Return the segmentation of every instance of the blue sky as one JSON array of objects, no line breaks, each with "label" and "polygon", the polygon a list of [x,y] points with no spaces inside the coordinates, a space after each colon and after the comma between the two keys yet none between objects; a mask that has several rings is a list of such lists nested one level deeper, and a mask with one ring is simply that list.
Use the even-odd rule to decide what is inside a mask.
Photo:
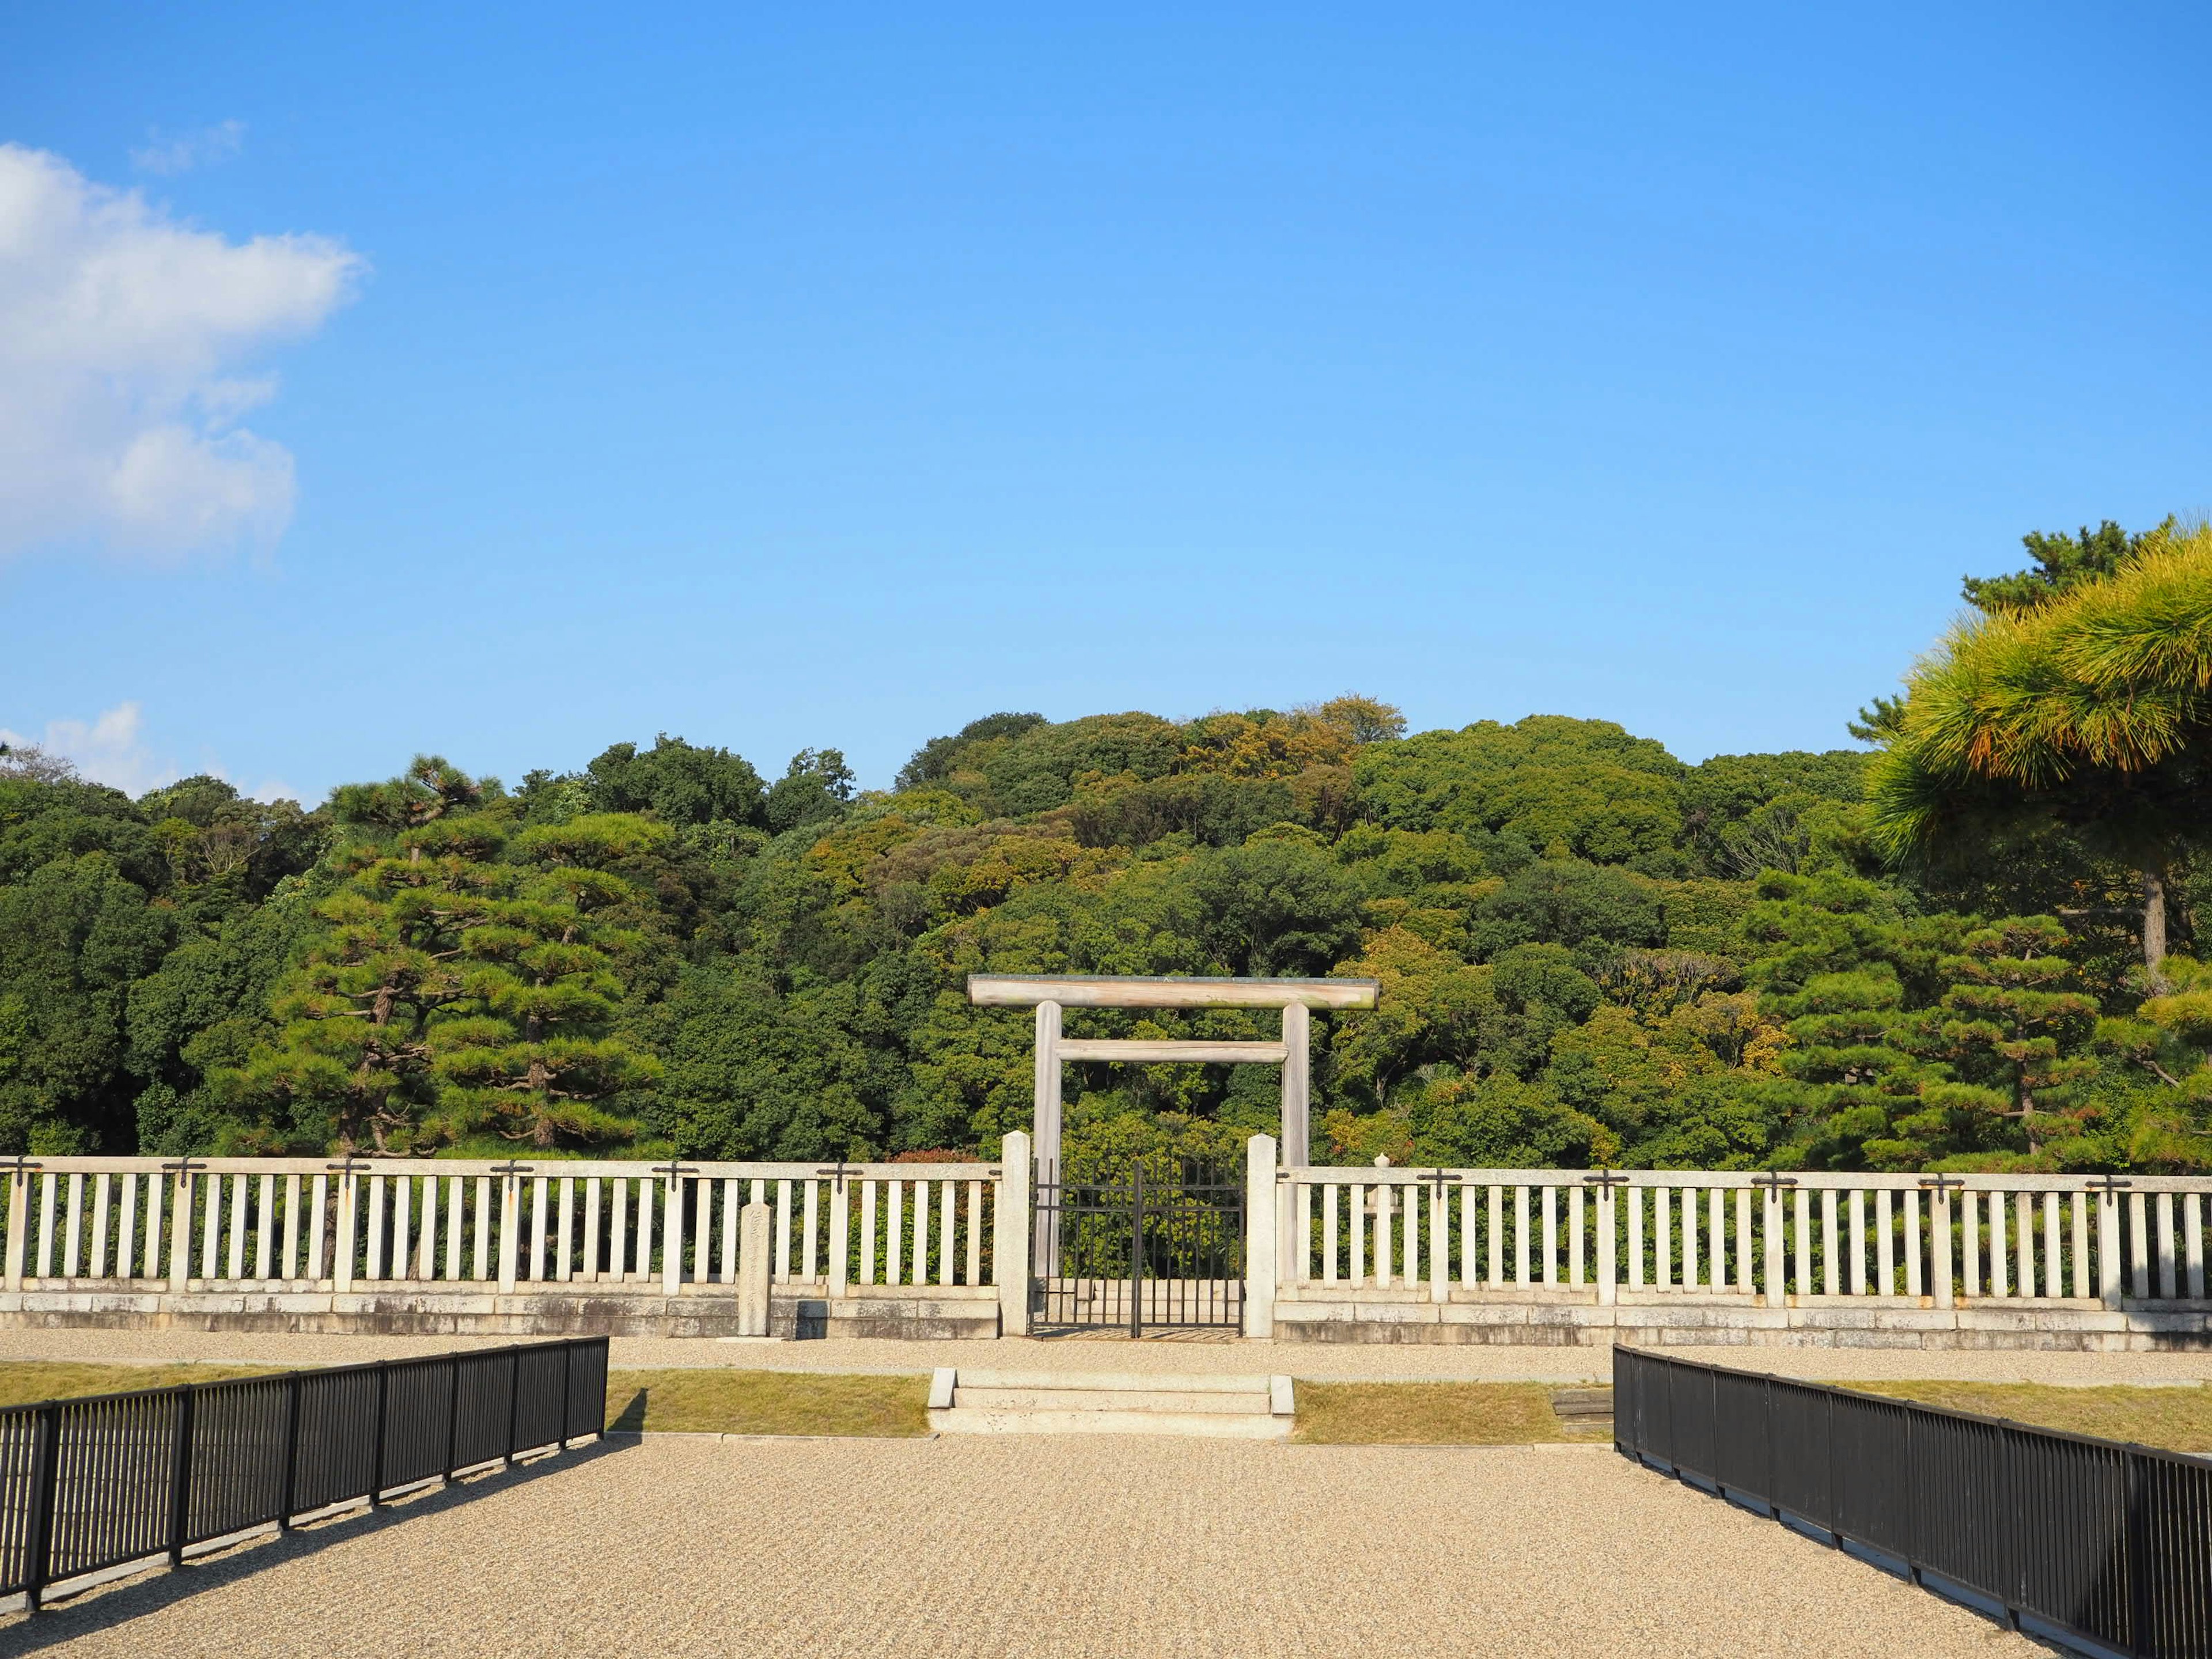
[{"label": "blue sky", "polygon": [[[2021,532],[2207,507],[2207,15],[2186,7],[1296,9],[810,9],[117,7],[77,3],[0,14],[0,142],[54,213],[0,217],[0,331],[35,343],[0,358],[0,433],[33,434],[36,466],[0,465],[0,725],[134,784],[204,768],[310,798],[431,749],[509,780],[662,730],[738,749],[771,775],[800,746],[839,744],[874,785],[923,740],[987,712],[1281,707],[1353,688],[1401,704],[1417,728],[1548,711],[1614,719],[1684,755],[1843,744],[1844,718],[1895,679],[1955,609],[1959,575],[2016,568]],[[57,303],[114,267],[145,284],[100,313],[176,319],[46,351]]]}]

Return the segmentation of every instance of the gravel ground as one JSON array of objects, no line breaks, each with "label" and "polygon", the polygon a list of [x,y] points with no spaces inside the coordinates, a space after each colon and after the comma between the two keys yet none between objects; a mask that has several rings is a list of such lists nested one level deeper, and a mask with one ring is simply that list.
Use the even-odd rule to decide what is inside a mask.
[{"label": "gravel ground", "polygon": [[[611,1363],[623,1368],[728,1366],[748,1369],[914,1374],[945,1365],[993,1370],[1285,1373],[1315,1381],[1461,1380],[1577,1382],[1611,1379],[1607,1349],[1565,1347],[1059,1339],[929,1342],[864,1340],[772,1342],[684,1339],[615,1339]],[[1686,1358],[1822,1380],[1960,1380],[2067,1384],[2195,1383],[2212,1380],[2212,1352],[2147,1353],[1731,1346],[1666,1350]],[[177,1330],[85,1330],[0,1328],[0,1358],[166,1363],[190,1359],[298,1364],[336,1364],[501,1344],[509,1339],[240,1334]]]},{"label": "gravel ground", "polygon": [[1351,1653],[1735,1656],[1786,1634],[1793,1650],[2005,1656],[2044,1652],[1985,1620],[1829,1549],[1594,1449],[1308,1448],[1114,1437],[1010,1437],[913,1442],[622,1442],[232,1553],[178,1574],[157,1573],[0,1626],[0,1654],[295,1656],[543,1654],[591,1647],[628,1656],[804,1653],[811,1656],[1294,1656]]}]

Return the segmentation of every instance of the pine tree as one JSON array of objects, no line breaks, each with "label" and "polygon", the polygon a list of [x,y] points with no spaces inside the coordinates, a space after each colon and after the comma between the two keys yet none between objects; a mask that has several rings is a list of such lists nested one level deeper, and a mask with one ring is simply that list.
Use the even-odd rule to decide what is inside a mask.
[{"label": "pine tree", "polygon": [[470,996],[463,958],[463,936],[485,919],[502,876],[486,859],[498,846],[497,825],[488,819],[440,817],[389,840],[357,841],[340,857],[352,871],[346,885],[316,908],[329,930],[276,992],[271,1010],[282,1024],[273,1044],[211,1081],[234,1103],[258,1109],[246,1140],[258,1151],[328,1144],[349,1152],[368,1147],[392,1154],[416,1150],[422,1115],[433,1101],[434,1024]]},{"label": "pine tree", "polygon": [[609,1035],[623,989],[617,963],[642,947],[641,936],[606,921],[606,914],[643,897],[631,884],[599,866],[657,847],[670,839],[665,828],[629,815],[607,813],[519,836],[512,852],[529,867],[512,891],[463,935],[469,1013],[441,1023],[437,1030],[438,1133],[455,1143],[489,1135],[537,1148],[619,1144],[636,1138],[639,1125],[608,1105],[612,1098],[657,1079],[658,1063],[622,1038]]},{"label": "pine tree", "polygon": [[641,897],[629,882],[599,866],[655,846],[668,832],[636,817],[612,814],[508,837],[503,795],[430,757],[391,783],[342,790],[333,805],[351,840],[337,857],[349,878],[317,911],[330,927],[273,998],[281,1030],[241,1067],[219,1074],[216,1086],[251,1115],[240,1141],[261,1152],[315,1146],[416,1156],[486,1139],[544,1149],[625,1144],[639,1126],[607,1103],[657,1075],[653,1061],[609,1030],[625,989],[620,969],[640,939],[609,917]]},{"label": "pine tree", "polygon": [[1961,1080],[1935,1097],[1949,1109],[2020,1121],[2031,1158],[2042,1152],[2047,1139],[2069,1127],[2079,1132],[2079,1114],[2055,1105],[2047,1093],[2094,1075],[2100,1065],[2089,1048],[2097,1031],[2098,1010],[2094,1000],[2074,990],[2075,967],[2062,953],[2070,943],[2063,928],[2051,917],[2008,918],[1966,935],[1962,953],[1943,958],[1942,968],[1954,981],[1925,1024],[1924,1052],[1947,1061]]},{"label": "pine tree", "polygon": [[1993,831],[2026,821],[2061,824],[2099,853],[2140,872],[2142,955],[2154,989],[2160,988],[2171,871],[2187,849],[2201,845],[2212,805],[2212,526],[2168,523],[2112,554],[2110,571],[2077,559],[2033,587],[2050,595],[2032,606],[1989,598],[1988,614],[1960,625],[1911,675],[1905,702],[1877,733],[1886,744],[1869,778],[1877,838],[1894,857],[1985,849]]}]

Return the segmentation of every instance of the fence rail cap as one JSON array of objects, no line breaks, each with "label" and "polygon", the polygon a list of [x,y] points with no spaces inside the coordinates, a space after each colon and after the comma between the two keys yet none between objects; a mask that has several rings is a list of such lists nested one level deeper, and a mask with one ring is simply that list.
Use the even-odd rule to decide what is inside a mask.
[{"label": "fence rail cap", "polygon": [[[380,1158],[355,1160],[349,1167],[354,1177],[428,1176],[497,1179],[515,1172],[518,1179],[590,1178],[666,1180],[666,1161],[546,1158],[513,1171],[503,1159]],[[321,1158],[265,1158],[236,1157],[191,1160],[189,1173],[195,1176],[297,1176],[342,1179],[348,1166]],[[964,1161],[957,1163],[874,1163],[846,1164],[847,1180],[917,1179],[994,1180],[1003,1170],[998,1162]],[[814,1159],[804,1162],[720,1161],[701,1159],[682,1164],[684,1177],[704,1179],[817,1180],[835,1173]],[[85,1156],[50,1158],[33,1166],[33,1173],[173,1176],[179,1171],[179,1161],[150,1157]],[[13,1167],[0,1162],[0,1174]]]},{"label": "fence rail cap", "polygon": [[[1948,1194],[2107,1197],[2104,1176],[1972,1174],[1944,1176]],[[1616,1186],[1680,1190],[1761,1191],[1771,1184],[1773,1173],[1766,1170],[1704,1170],[1615,1168],[1609,1171]],[[1932,1191],[1933,1177],[1918,1174],[1799,1170],[1783,1172],[1785,1191],[1823,1192],[1881,1191],[1916,1194]],[[1412,1184],[1433,1180],[1433,1166],[1294,1165],[1283,1171],[1285,1179],[1306,1185]],[[1586,1169],[1444,1168],[1446,1177],[1468,1186],[1578,1187],[1595,1183],[1600,1170]],[[2123,1194],[2212,1194],[2212,1176],[2137,1176],[2124,1177],[2120,1189]]]}]

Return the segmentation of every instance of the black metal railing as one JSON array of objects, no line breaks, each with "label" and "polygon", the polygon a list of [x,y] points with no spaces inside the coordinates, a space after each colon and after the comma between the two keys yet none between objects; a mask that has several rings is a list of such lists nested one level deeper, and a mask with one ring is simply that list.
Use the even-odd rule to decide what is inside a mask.
[{"label": "black metal railing", "polygon": [[1615,1443],[1618,1449],[1738,1500],[1889,1558],[1918,1583],[1929,1576],[2000,1606],[2010,1621],[2040,1634],[2076,1638],[2142,1659],[2206,1659],[2212,1655],[2212,1464],[2189,1456],[1785,1378],[1742,1372],[1618,1346],[1613,1349]]},{"label": "black metal railing", "polygon": [[295,1517],[365,1497],[376,1504],[392,1492],[533,1449],[601,1432],[605,1419],[609,1340],[597,1337],[64,1400],[0,1409],[0,1594],[24,1593],[34,1610],[49,1584],[165,1554],[175,1566],[191,1546],[272,1523],[289,1529]]}]

